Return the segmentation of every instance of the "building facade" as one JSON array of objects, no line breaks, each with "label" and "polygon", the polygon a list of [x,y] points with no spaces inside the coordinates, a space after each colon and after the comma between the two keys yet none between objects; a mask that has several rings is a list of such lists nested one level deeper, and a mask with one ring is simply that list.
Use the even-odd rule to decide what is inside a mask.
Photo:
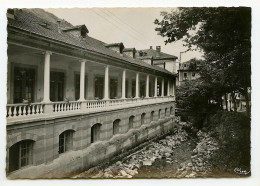
[{"label": "building facade", "polygon": [[69,176],[91,167],[141,143],[156,136],[164,134],[174,127],[175,93],[176,74],[152,64],[148,64],[135,56],[136,50],[132,48],[124,48],[123,43],[106,44],[88,36],[88,28],[84,25],[74,26],[67,22],[54,17],[45,12],[45,16],[23,9],[11,9],[7,11],[8,24],[7,28],[8,34],[8,59],[6,120],[7,124],[7,145],[6,170],[8,178],[49,178]]},{"label": "building facade", "polygon": [[172,73],[175,74],[177,73],[176,63],[177,57],[173,55],[167,54],[161,51],[161,46],[156,46],[155,50],[151,45],[149,49],[138,50],[136,55],[138,59],[140,59],[148,64],[160,67],[167,70]]},{"label": "building facade", "polygon": [[187,81],[194,80],[200,77],[199,72],[197,68],[198,64],[197,64],[195,59],[191,59],[191,60],[179,64],[178,75],[178,83],[179,87],[181,85]]}]

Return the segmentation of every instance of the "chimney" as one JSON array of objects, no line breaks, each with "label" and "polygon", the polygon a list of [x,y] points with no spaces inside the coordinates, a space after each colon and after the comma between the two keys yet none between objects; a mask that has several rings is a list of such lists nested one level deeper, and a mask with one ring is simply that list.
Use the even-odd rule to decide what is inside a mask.
[{"label": "chimney", "polygon": [[57,20],[58,28],[58,32],[61,33],[61,19],[59,19]]},{"label": "chimney", "polygon": [[156,46],[156,57],[160,57],[161,47],[162,46]]},{"label": "chimney", "polygon": [[151,47],[150,45],[150,49],[153,49],[152,45]]}]

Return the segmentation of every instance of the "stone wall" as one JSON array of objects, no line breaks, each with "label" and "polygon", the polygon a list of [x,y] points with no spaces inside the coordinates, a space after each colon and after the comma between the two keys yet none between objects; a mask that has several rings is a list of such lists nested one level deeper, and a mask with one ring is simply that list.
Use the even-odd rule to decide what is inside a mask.
[{"label": "stone wall", "polygon": [[[90,114],[82,114],[73,116],[58,118],[53,118],[40,121],[16,124],[7,126],[7,174],[9,179],[20,178],[52,178],[69,176],[87,169],[120,153],[158,135],[166,133],[174,126],[174,113],[170,113],[171,107],[175,107],[174,102],[165,103],[122,109],[117,109],[112,111],[98,112]],[[8,173],[9,159],[9,148],[18,142],[26,139],[33,140],[33,157],[32,164],[15,171]],[[65,153],[59,154],[59,135],[66,130],[73,130],[73,149]],[[100,140],[91,144],[91,127],[97,123],[101,123],[100,134]],[[119,132],[118,134],[113,135],[113,123],[116,119],[120,119]],[[129,129],[129,116],[135,116],[133,128]],[[141,125],[141,114],[146,113],[144,123],[145,124]],[[153,121],[152,122],[150,116],[152,111],[154,111]],[[158,120],[158,112],[161,108],[161,116]],[[167,108],[167,112],[165,115],[165,108]]]}]

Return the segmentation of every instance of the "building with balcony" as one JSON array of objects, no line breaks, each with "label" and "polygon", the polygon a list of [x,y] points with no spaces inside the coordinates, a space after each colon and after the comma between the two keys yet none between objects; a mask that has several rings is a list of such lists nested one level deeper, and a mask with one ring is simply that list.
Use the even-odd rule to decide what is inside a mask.
[{"label": "building with balcony", "polygon": [[8,35],[7,41],[8,45],[7,103],[6,107],[7,135],[7,145],[6,170],[8,178],[55,178],[69,176],[82,171],[125,151],[149,139],[166,133],[174,127],[175,93],[176,74],[156,65],[149,64],[135,57],[135,48],[125,48],[123,43],[108,44],[95,39],[88,36],[89,29],[84,25],[74,26],[64,20],[60,20],[53,15],[40,10],[41,14],[37,14],[37,10],[32,11],[24,9],[9,9],[7,13],[8,23],[7,27]]}]

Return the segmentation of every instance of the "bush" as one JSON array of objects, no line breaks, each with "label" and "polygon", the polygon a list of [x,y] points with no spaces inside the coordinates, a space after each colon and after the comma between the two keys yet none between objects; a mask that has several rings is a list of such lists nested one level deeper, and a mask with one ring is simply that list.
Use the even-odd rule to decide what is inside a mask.
[{"label": "bush", "polygon": [[[217,139],[219,144],[219,148],[213,156],[212,160],[213,170],[215,174],[226,175],[232,174],[230,175],[236,174],[234,171],[235,168],[240,168],[243,170],[250,171],[250,119],[241,113],[220,111],[210,117],[209,116],[209,121],[208,130],[212,133],[210,134]],[[251,174],[247,174],[248,177]]]}]

